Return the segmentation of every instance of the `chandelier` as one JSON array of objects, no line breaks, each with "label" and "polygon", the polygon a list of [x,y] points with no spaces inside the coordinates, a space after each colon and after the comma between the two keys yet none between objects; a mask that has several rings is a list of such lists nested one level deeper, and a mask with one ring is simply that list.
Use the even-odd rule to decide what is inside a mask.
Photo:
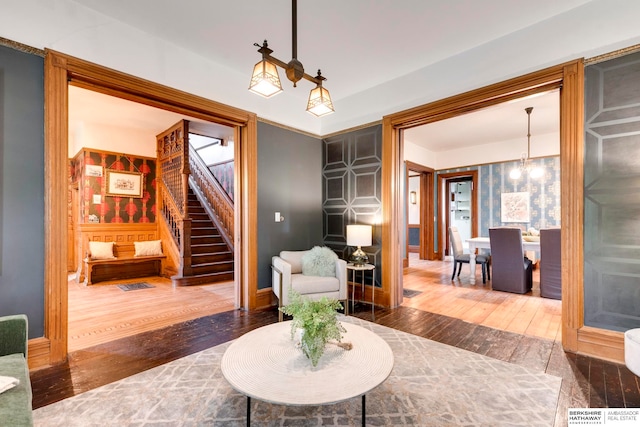
[{"label": "chandelier", "polygon": [[285,69],[287,77],[295,88],[297,82],[303,78],[317,85],[311,90],[307,105],[307,111],[319,117],[334,112],[332,101],[328,90],[321,85],[326,78],[322,76],[319,68],[315,77],[305,73],[303,66],[297,59],[297,0],[292,0],[292,60],[286,63],[270,55],[274,50],[270,50],[266,39],[261,46],[254,42],[254,46],[259,47],[258,52],[262,54],[262,60],[254,66],[249,90],[255,93],[268,98],[282,91],[280,80],[277,67]]},{"label": "chandelier", "polygon": [[530,121],[531,113],[534,107],[526,107],[525,110],[527,114],[528,118],[527,145],[527,153],[522,153],[519,165],[515,168],[510,171],[509,177],[512,179],[518,179],[524,174],[528,174],[530,178],[536,179],[542,177],[544,173],[543,169],[539,167],[531,165],[530,160],[530,139],[531,135],[530,130]]}]

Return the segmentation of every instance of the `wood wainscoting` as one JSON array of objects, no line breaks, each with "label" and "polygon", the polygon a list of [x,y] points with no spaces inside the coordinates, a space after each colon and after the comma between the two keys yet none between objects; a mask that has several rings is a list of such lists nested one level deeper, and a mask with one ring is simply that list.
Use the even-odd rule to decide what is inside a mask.
[{"label": "wood wainscoting", "polygon": [[[156,223],[124,223],[105,224],[101,223],[95,224],[78,224],[78,232],[80,235],[81,248],[77,253],[79,265],[77,276],[77,281],[81,282],[85,280],[84,264],[82,261],[87,255],[88,251],[89,241],[113,242],[120,244],[125,243],[132,244],[137,241],[142,241],[159,240],[158,227]],[[166,251],[165,246],[163,243],[163,251]]]}]

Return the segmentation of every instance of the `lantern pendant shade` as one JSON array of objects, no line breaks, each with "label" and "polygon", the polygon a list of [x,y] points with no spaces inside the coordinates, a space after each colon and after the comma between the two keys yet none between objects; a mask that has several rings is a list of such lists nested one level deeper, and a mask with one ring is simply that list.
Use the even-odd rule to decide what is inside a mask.
[{"label": "lantern pendant shade", "polygon": [[266,98],[270,97],[281,92],[282,88],[278,72],[276,65],[264,59],[257,63],[254,67],[250,84],[249,90]]},{"label": "lantern pendant shade", "polygon": [[332,102],[329,91],[320,85],[311,90],[309,98],[307,107],[307,111],[316,116],[320,117],[334,112],[334,108]]}]

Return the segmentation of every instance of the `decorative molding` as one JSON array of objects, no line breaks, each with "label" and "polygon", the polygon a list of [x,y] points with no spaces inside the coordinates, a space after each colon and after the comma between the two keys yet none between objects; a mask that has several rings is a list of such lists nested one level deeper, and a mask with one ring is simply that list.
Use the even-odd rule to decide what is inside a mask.
[{"label": "decorative molding", "polygon": [[640,51],[640,44],[635,45],[620,49],[600,55],[593,57],[585,59],[584,62],[585,66],[591,65],[617,58],[622,56]]},{"label": "decorative molding", "polygon": [[30,46],[1,37],[0,38],[0,45],[22,52],[39,56],[45,58],[45,51],[34,47]]}]

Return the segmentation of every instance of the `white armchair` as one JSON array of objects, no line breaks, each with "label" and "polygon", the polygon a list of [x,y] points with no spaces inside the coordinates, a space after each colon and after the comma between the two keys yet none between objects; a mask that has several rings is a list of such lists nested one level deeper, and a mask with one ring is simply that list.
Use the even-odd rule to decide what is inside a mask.
[{"label": "white armchair", "polygon": [[[348,316],[348,298],[346,264],[345,260],[337,259],[335,263],[335,277],[312,276],[302,274],[302,257],[310,251],[283,251],[277,256],[272,256],[272,289],[278,299],[278,307],[286,306],[288,302],[289,290],[293,289],[301,295],[316,301],[324,296],[328,298],[342,301],[346,313]],[[279,320],[282,321],[282,312],[279,312]]]}]

